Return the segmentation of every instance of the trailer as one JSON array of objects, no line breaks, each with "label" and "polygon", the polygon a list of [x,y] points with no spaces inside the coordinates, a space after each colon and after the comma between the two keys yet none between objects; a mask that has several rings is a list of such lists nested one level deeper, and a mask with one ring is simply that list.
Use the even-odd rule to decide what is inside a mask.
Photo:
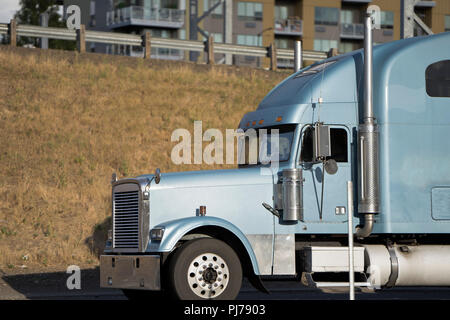
[{"label": "trailer", "polygon": [[[283,142],[277,169],[262,174],[263,163],[241,163],[237,169],[153,174],[118,180],[114,178],[112,184],[112,207],[113,225],[101,262],[101,287],[121,288],[128,297],[145,296],[167,292],[180,299],[235,299],[244,276],[259,290],[266,291],[261,279],[289,276],[312,287],[349,287],[349,269],[353,268],[356,285],[376,290],[397,286],[450,286],[450,33],[404,39],[372,47],[372,17],[365,18],[365,44],[363,49],[327,59],[300,70],[288,77],[267,94],[255,111],[244,115],[239,125],[242,131],[265,129],[269,132],[276,131]],[[353,214],[351,228],[354,232],[353,265],[349,264],[348,213]],[[349,180],[355,188],[347,188]]]}]

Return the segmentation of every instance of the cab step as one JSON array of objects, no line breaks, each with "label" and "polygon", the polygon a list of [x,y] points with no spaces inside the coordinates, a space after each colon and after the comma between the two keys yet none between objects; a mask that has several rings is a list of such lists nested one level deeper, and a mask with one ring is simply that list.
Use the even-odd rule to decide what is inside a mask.
[{"label": "cab step", "polygon": [[[316,288],[320,289],[325,288],[347,288],[351,287],[349,282],[329,281],[316,281],[313,279],[313,275],[312,273],[304,272],[302,275],[302,284],[311,288]],[[357,288],[366,288],[371,289],[373,288],[373,284],[372,284],[368,281],[358,281],[353,284]]]},{"label": "cab step", "polygon": [[[351,283],[347,282],[316,282],[315,285],[318,288],[328,288],[333,287],[331,288],[344,287],[349,287]],[[355,282],[355,287],[370,287],[371,285],[371,283],[367,282]]]},{"label": "cab step", "polygon": [[[306,246],[303,250],[304,271],[302,275],[302,283],[306,286],[313,288],[349,288],[350,286],[348,275],[349,269],[349,264],[348,247],[336,247]],[[353,262],[356,280],[354,284],[355,288],[372,288],[373,286],[367,278],[364,272],[364,247],[354,247]]]}]

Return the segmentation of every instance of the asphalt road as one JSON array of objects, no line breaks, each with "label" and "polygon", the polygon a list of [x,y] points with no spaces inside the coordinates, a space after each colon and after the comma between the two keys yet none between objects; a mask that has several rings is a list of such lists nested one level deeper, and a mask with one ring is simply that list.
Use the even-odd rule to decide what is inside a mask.
[{"label": "asphalt road", "polygon": [[[96,299],[105,300],[127,300],[120,290],[99,288],[99,272],[97,268],[81,270],[81,289],[68,290],[66,284],[69,274],[62,272],[48,272],[30,273],[25,270],[10,272],[0,271],[0,300],[92,300]],[[264,284],[271,294],[260,293],[245,281],[236,300],[348,300],[348,289],[328,290],[322,290],[306,287],[296,281],[265,281]],[[450,287],[404,287],[398,288],[386,289],[374,292],[362,292],[357,289],[356,300],[450,300]]]},{"label": "asphalt road", "polygon": [[[329,293],[314,289],[306,288],[301,288],[295,289],[283,282],[276,282],[271,285],[275,286],[269,295],[247,288],[243,288],[237,298],[238,301],[255,300],[346,300],[350,299],[348,293]],[[443,300],[445,301],[450,300],[450,288],[439,289],[426,287],[428,288],[397,288],[375,293],[365,293],[357,292],[355,296],[355,300]],[[112,291],[106,292],[99,291],[95,292],[75,292],[60,294],[50,294],[31,295],[27,299],[40,300],[98,300],[128,300],[119,290]]]}]

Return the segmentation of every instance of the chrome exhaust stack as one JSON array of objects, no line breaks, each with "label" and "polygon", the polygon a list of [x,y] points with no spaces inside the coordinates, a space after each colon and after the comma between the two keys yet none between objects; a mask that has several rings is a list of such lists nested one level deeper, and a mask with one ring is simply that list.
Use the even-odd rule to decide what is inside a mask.
[{"label": "chrome exhaust stack", "polygon": [[373,21],[373,17],[368,13],[365,18],[364,58],[364,106],[363,123],[359,125],[358,132],[358,155],[359,177],[358,189],[359,195],[358,212],[365,216],[364,226],[356,229],[356,234],[358,238],[363,238],[367,237],[371,234],[373,226],[373,215],[379,213],[379,135],[378,126],[376,123],[373,110],[373,71],[372,50],[373,44],[372,37]]}]

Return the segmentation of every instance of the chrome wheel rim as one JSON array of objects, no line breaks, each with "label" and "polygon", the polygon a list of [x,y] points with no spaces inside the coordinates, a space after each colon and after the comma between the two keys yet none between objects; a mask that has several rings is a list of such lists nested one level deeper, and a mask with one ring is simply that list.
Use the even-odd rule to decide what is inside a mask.
[{"label": "chrome wheel rim", "polygon": [[191,290],[199,297],[206,299],[218,297],[224,292],[228,284],[229,278],[229,269],[224,259],[218,255],[213,253],[204,253],[193,259],[189,265],[187,276],[188,283]]}]

